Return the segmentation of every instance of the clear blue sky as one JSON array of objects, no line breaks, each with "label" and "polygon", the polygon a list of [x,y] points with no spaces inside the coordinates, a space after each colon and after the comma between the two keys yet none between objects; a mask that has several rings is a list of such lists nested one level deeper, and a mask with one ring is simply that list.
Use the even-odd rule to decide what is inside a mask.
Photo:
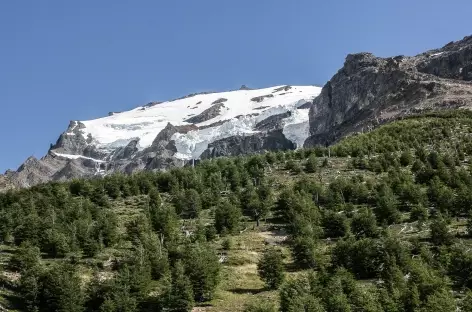
[{"label": "clear blue sky", "polygon": [[254,88],[282,84],[313,84],[322,85],[339,69],[347,53],[369,51],[381,56],[390,56],[400,54],[411,55],[457,40],[472,33],[471,21],[472,1],[404,0],[389,1],[371,0],[354,1],[276,0],[72,0],[15,0],[0,2],[0,171],[10,168],[17,168],[29,155],[44,156],[49,146],[66,128],[70,120],[84,120],[105,116],[108,112],[132,108],[153,100],[164,100],[199,91],[235,89],[244,84]]}]

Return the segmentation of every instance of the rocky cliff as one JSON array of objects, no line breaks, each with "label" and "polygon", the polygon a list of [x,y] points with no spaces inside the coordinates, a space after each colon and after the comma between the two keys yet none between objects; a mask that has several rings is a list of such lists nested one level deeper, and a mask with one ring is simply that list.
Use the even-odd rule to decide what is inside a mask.
[{"label": "rocky cliff", "polygon": [[368,53],[361,53],[348,55],[343,66],[323,88],[321,94],[313,102],[310,108],[310,138],[305,142],[305,146],[330,144],[351,133],[368,130],[377,125],[399,117],[423,111],[456,108],[472,108],[472,35],[460,41],[450,43],[442,48],[430,51],[412,57],[400,56],[388,58],[380,58]]}]

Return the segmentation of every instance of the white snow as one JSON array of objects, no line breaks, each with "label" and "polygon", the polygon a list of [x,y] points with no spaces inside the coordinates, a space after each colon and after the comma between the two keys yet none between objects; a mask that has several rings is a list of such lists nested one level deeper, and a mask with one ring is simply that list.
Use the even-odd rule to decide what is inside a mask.
[{"label": "white snow", "polygon": [[66,154],[58,153],[54,152],[53,151],[54,155],[70,159],[75,159],[73,160],[80,159],[84,159],[91,160],[98,163],[105,163],[105,161],[92,158],[80,155]]},{"label": "white snow", "polygon": [[443,54],[445,52],[438,52],[440,53],[435,53],[430,56],[433,57],[438,56]]},{"label": "white snow", "polygon": [[[282,85],[268,88],[255,90],[242,90],[218,93],[204,94],[178,100],[165,102],[149,107],[139,107],[135,109],[94,120],[82,121],[86,128],[80,130],[85,139],[90,134],[95,145],[110,152],[118,147],[127,145],[132,139],[140,138],[138,148],[143,149],[150,146],[158,133],[169,123],[175,126],[188,124],[185,120],[201,113],[212,106],[215,101],[221,98],[227,99],[218,117],[195,125],[200,126],[209,125],[221,121],[227,121],[220,125],[196,131],[191,131],[186,134],[175,134],[174,138],[178,152],[176,156],[182,159],[197,159],[211,142],[239,134],[252,134],[257,123],[272,115],[292,111],[292,116],[286,119],[285,127],[283,131],[287,138],[301,147],[308,136],[308,109],[296,109],[300,106],[316,97],[321,91],[321,87],[311,86],[292,86],[290,90],[273,92]],[[264,99],[261,103],[250,100],[253,98],[270,94],[274,97]],[[78,155],[60,155],[69,158]]]},{"label": "white snow", "polygon": [[283,133],[287,139],[295,143],[297,148],[302,148],[305,141],[309,136],[309,109],[297,109],[292,112],[291,117],[287,118],[285,122],[285,127],[284,125]]}]

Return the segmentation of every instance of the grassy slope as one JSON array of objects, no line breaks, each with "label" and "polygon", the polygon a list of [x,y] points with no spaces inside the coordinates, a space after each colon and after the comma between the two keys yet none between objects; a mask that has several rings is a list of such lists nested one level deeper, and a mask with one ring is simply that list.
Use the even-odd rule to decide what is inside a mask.
[{"label": "grassy slope", "polygon": [[[233,248],[227,252],[221,249],[222,238],[215,242],[221,254],[227,254],[227,260],[224,264],[221,277],[221,281],[214,299],[205,306],[197,307],[193,311],[243,311],[244,305],[253,301],[266,300],[277,301],[277,291],[267,291],[257,274],[257,262],[261,253],[268,244],[274,244],[280,246],[286,256],[286,261],[289,278],[301,272],[294,270],[291,264],[290,253],[283,241],[285,237],[282,224],[272,224],[269,220],[262,223],[261,227],[256,228],[253,222],[247,221],[247,229],[240,235],[232,237],[233,243]],[[356,148],[356,146],[368,146],[367,150],[359,150],[360,154],[375,156],[377,151],[388,146],[392,151],[398,151],[414,147],[414,142],[427,144],[431,148],[438,148],[442,150],[450,150],[455,148],[456,144],[463,146],[468,144],[472,131],[472,119],[466,114],[457,116],[444,116],[440,118],[433,116],[407,119],[383,126],[371,133],[353,136],[343,140],[331,149],[341,155],[343,150]],[[378,179],[383,175],[364,170],[354,169],[350,166],[351,161],[350,157],[330,157],[328,167],[320,168],[319,172],[306,175],[326,184],[339,177],[349,177],[357,175],[363,175]],[[124,228],[124,224],[142,213],[139,203],[146,199],[143,196],[115,201],[112,209],[119,217]],[[105,250],[94,259],[86,259],[80,261],[81,270],[84,280],[90,279],[91,266],[100,263],[105,263],[111,256],[119,256],[121,250],[128,248],[127,243],[114,249]],[[389,230],[406,238],[414,236],[428,237],[427,225],[424,230],[419,231],[414,223],[406,223],[390,226]],[[268,170],[269,177],[274,179],[277,185],[293,183],[300,176],[294,175],[285,169],[280,164]],[[0,312],[3,308],[10,308],[13,312],[14,302],[19,299],[7,288],[0,287]],[[6,246],[0,246],[0,265],[6,263],[14,250]],[[460,232],[464,230],[465,225],[464,220],[458,220],[451,225],[451,230]],[[0,275],[9,282],[13,282],[18,277],[4,270]],[[324,250],[328,253],[331,244],[327,241]],[[405,214],[404,219],[409,219]],[[467,158],[464,163],[468,162]]]}]

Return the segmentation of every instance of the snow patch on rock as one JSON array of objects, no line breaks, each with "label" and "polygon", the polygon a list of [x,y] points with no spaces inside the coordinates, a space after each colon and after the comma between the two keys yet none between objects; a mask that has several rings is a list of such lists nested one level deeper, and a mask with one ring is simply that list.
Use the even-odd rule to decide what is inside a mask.
[{"label": "snow patch on rock", "polygon": [[[271,97],[266,97],[276,88],[281,88],[286,86],[278,86],[256,90],[240,90],[220,93],[200,94],[194,96],[161,103],[159,105],[139,107],[135,109],[106,117],[82,122],[84,126],[79,131],[85,139],[91,136],[93,145],[102,150],[111,152],[116,149],[125,146],[132,140],[139,138],[138,149],[142,150],[150,146],[157,135],[169,123],[175,126],[190,125],[191,123],[185,121],[190,114],[197,115],[212,107],[217,102],[225,98],[224,107],[216,117],[194,125],[201,127],[221,122],[219,125],[203,129],[191,131],[185,134],[177,133],[173,136],[177,150],[176,157],[180,159],[197,159],[208,148],[208,144],[214,141],[238,135],[255,133],[254,127],[259,122],[273,115],[292,111],[292,116],[285,122],[284,133],[287,138],[301,147],[308,136],[308,110],[297,108],[314,99],[321,91],[321,87],[311,86],[291,86],[292,93],[280,94],[275,94]],[[264,97],[264,110],[258,109],[261,104],[251,100],[257,97]]]}]

